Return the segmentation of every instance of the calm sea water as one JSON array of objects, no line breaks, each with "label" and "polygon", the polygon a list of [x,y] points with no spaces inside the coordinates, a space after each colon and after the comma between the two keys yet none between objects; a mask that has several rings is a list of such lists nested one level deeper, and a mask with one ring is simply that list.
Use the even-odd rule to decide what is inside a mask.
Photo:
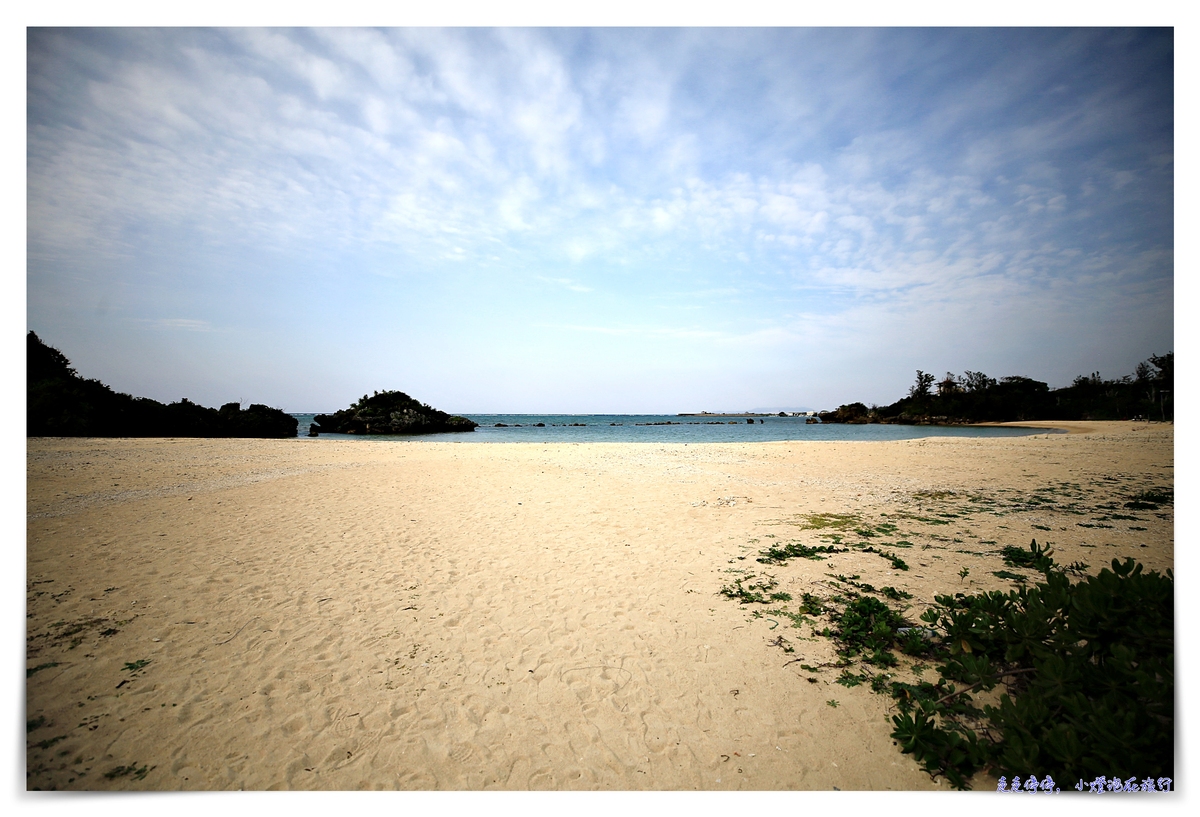
[{"label": "calm sea water", "polygon": [[878,441],[911,439],[937,436],[960,437],[1013,437],[1048,432],[1035,429],[878,425],[806,424],[804,417],[756,417],[751,425],[745,418],[685,417],[670,415],[576,415],[478,414],[466,415],[480,425],[474,432],[401,437],[322,434],[315,440],[306,436],[314,415],[297,413],[300,438],[316,442],[327,439],[382,440],[393,439],[471,442],[515,442],[720,443],[795,440],[822,441]]}]

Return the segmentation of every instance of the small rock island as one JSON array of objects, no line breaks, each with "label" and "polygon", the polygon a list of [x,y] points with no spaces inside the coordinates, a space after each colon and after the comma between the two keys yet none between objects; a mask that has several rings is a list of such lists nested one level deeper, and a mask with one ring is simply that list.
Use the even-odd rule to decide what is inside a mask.
[{"label": "small rock island", "polygon": [[371,396],[366,395],[348,408],[329,414],[319,414],[314,417],[312,430],[321,433],[389,435],[414,435],[474,431],[478,424],[465,417],[453,416],[422,403],[399,391],[376,392]]}]

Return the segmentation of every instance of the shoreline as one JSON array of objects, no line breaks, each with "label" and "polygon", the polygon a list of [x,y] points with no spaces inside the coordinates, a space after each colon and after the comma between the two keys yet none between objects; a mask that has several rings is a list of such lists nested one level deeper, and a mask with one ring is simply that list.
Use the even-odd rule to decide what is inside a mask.
[{"label": "shoreline", "polygon": [[[938,593],[1006,589],[999,547],[1048,541],[1061,562],[1084,561],[1095,570],[1127,554],[1159,571],[1174,566],[1173,513],[1099,525],[1087,514],[1145,486],[1173,485],[1173,426],[1096,422],[1067,434],[1002,437],[931,437],[864,445],[813,441],[708,444],[542,443],[538,445],[389,440],[373,445],[290,446],[287,440],[27,438],[27,718],[46,722],[28,735],[29,786],[66,789],[549,789],[944,790],[892,744],[886,696],[836,684],[837,670],[803,671],[834,660],[832,642],[717,592],[741,571],[763,571],[754,556],[772,541],[819,542],[803,522],[811,513],[896,522],[909,545],[889,544],[912,568],[901,572],[873,553],[848,552],[766,568],[789,594],[828,593],[829,573],[912,592],[912,617]],[[1036,489],[1057,500],[1034,508],[1013,501]],[[996,515],[965,502],[971,496],[987,496]],[[996,786],[980,775],[974,789]]]}]

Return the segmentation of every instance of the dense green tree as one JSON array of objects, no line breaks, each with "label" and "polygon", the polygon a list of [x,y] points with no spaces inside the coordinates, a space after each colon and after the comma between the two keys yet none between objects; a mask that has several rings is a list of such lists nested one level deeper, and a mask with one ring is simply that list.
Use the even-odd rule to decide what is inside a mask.
[{"label": "dense green tree", "polygon": [[823,422],[883,422],[916,423],[993,422],[1025,420],[1087,420],[1147,418],[1166,420],[1173,418],[1173,352],[1155,355],[1138,365],[1133,375],[1105,381],[1099,372],[1078,376],[1070,386],[1051,390],[1047,383],[1016,375],[996,379],[970,369],[960,378],[949,372],[936,385],[938,390],[933,394],[934,376],[920,370],[906,397],[888,406],[855,414],[850,403],[834,412],[820,412]]},{"label": "dense green tree", "polygon": [[909,397],[916,399],[923,399],[930,396],[930,390],[934,383],[935,378],[933,374],[926,373],[921,370],[917,370],[917,376],[915,384],[910,388]]},{"label": "dense green tree", "polygon": [[98,380],[81,378],[60,351],[44,343],[33,331],[27,333],[27,436],[176,437],[296,437],[298,420],[278,409],[256,404],[243,412],[237,403],[224,405],[220,411],[195,404],[185,398],[166,405],[153,400],[116,392]]}]

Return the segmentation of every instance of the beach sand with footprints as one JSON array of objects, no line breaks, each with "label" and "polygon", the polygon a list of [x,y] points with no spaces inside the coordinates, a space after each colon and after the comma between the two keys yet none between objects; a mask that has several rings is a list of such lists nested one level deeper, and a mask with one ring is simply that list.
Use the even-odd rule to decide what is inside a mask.
[{"label": "beach sand with footprints", "polygon": [[[912,594],[905,615],[913,621],[937,594],[1013,588],[1000,555],[1002,546],[1049,542],[1059,563],[1084,562],[1093,574],[1116,558],[1134,557],[1153,570],[1173,567],[1173,508],[1123,511],[1128,496],[1173,485],[1173,426],[1160,423],[1058,423],[1074,432],[1016,438],[757,444],[481,444],[428,441],[29,439],[27,446],[27,785],[45,789],[664,789],[947,789],[892,744],[890,697],[837,684],[833,644],[779,605],[743,604],[720,593],[735,582],[769,581],[793,597],[836,593],[838,575]],[[762,549],[789,542],[821,545],[862,535],[875,546],[771,565],[755,561]]]}]

